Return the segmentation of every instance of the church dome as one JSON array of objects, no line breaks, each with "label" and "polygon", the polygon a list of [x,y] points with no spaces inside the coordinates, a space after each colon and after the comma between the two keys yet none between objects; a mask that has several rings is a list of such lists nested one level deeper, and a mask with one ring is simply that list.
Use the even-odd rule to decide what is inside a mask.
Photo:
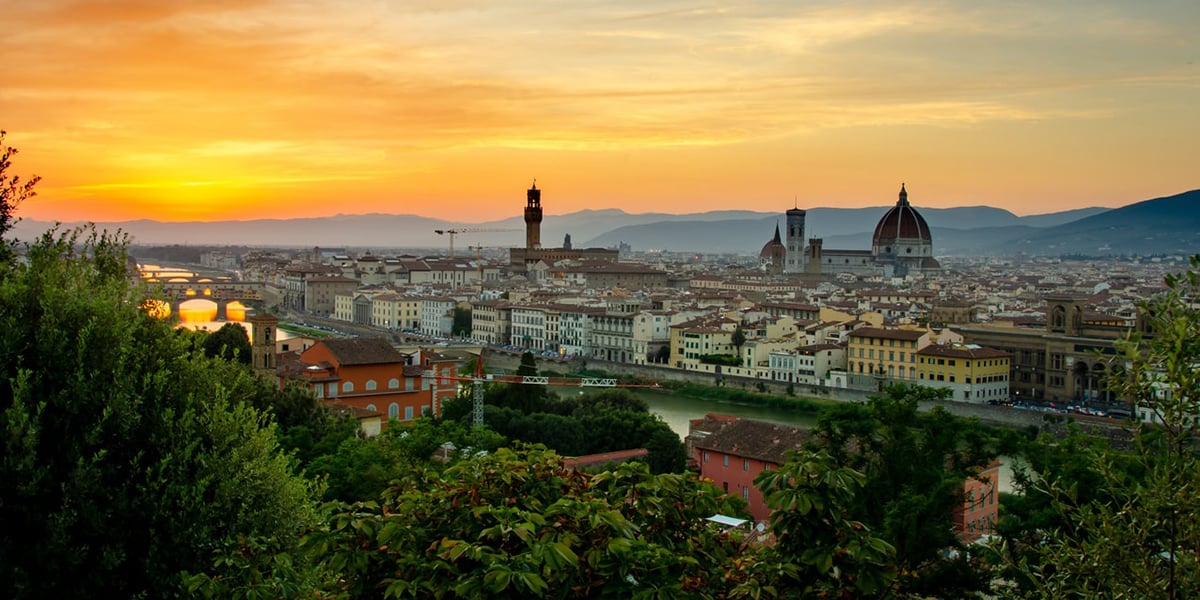
[{"label": "church dome", "polygon": [[886,213],[878,223],[873,236],[872,246],[885,246],[897,240],[931,242],[931,237],[928,225],[922,216],[909,204],[906,190],[902,183],[897,204]]},{"label": "church dome", "polygon": [[781,252],[786,252],[786,247],[782,241],[778,225],[776,227],[774,238],[766,243],[763,247],[760,253],[760,258],[768,259],[773,258]]}]

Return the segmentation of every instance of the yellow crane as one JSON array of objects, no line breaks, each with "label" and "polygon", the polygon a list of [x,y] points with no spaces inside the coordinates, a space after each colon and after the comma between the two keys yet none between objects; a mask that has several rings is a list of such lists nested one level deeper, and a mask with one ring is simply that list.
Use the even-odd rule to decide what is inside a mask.
[{"label": "yellow crane", "polygon": [[434,232],[440,235],[447,235],[449,238],[449,255],[452,259],[455,255],[454,250],[454,240],[456,235],[463,233],[503,232],[508,232],[519,231],[515,229],[487,228],[476,228],[469,227],[465,228],[439,229]]}]

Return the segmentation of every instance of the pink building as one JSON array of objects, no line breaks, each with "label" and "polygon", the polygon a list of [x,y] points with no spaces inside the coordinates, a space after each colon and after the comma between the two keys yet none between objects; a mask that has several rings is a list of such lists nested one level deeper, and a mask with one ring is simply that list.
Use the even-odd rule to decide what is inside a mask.
[{"label": "pink building", "polygon": [[997,487],[1000,473],[1000,462],[995,461],[980,470],[974,477],[966,479],[963,484],[961,503],[953,511],[953,526],[961,542],[969,544],[976,541],[985,535],[994,534],[998,517]]},{"label": "pink building", "polygon": [[712,480],[727,493],[739,495],[747,501],[750,512],[756,522],[767,522],[770,512],[761,493],[753,484],[754,478],[762,471],[777,468],[786,461],[786,451],[799,449],[808,436],[808,431],[801,428],[710,413],[704,418],[691,421],[686,442],[689,454],[699,469],[701,477]]}]

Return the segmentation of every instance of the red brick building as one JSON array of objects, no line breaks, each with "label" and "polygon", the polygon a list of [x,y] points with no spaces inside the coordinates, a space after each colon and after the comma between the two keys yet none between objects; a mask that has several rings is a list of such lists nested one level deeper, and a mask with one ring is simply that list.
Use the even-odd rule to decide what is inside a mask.
[{"label": "red brick building", "polygon": [[799,449],[808,436],[807,429],[715,414],[709,414],[705,418],[691,421],[686,442],[691,458],[699,468],[700,476],[712,480],[727,493],[739,495],[747,501],[750,512],[756,522],[767,522],[770,512],[764,501],[762,493],[753,484],[754,478],[762,471],[777,468],[786,461],[786,451]]},{"label": "red brick building", "polygon": [[290,360],[282,354],[278,373],[282,385],[288,381],[299,381],[311,388],[317,397],[333,405],[378,412],[387,418],[407,422],[423,416],[435,416],[440,414],[443,401],[454,396],[457,383],[447,378],[454,376],[454,359],[423,350],[413,355],[403,355],[382,338],[340,338],[321,340]]}]

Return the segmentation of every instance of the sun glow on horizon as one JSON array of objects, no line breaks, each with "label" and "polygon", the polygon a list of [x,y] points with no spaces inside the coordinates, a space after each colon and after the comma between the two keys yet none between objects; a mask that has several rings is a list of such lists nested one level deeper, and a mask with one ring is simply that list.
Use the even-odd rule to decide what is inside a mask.
[{"label": "sun glow on horizon", "polygon": [[775,210],[795,198],[805,207],[887,205],[899,180],[922,182],[914,202],[923,206],[991,205],[1027,215],[1087,206],[1117,206],[1198,187],[1192,161],[1200,148],[1200,72],[1195,63],[1200,5],[1108,2],[1017,7],[968,3],[931,7],[885,2],[783,4],[753,1],[726,7],[697,7],[669,0],[633,3],[585,0],[567,7],[541,2],[442,5],[277,1],[183,3],[50,0],[0,5],[0,19],[15,24],[6,42],[7,68],[0,106],[20,175],[42,175],[37,197],[20,208],[22,218],[69,221],[212,221],[376,213],[413,214],[474,223],[515,216],[530,178],[548,182],[547,215],[594,208],[673,213],[728,209]]}]

